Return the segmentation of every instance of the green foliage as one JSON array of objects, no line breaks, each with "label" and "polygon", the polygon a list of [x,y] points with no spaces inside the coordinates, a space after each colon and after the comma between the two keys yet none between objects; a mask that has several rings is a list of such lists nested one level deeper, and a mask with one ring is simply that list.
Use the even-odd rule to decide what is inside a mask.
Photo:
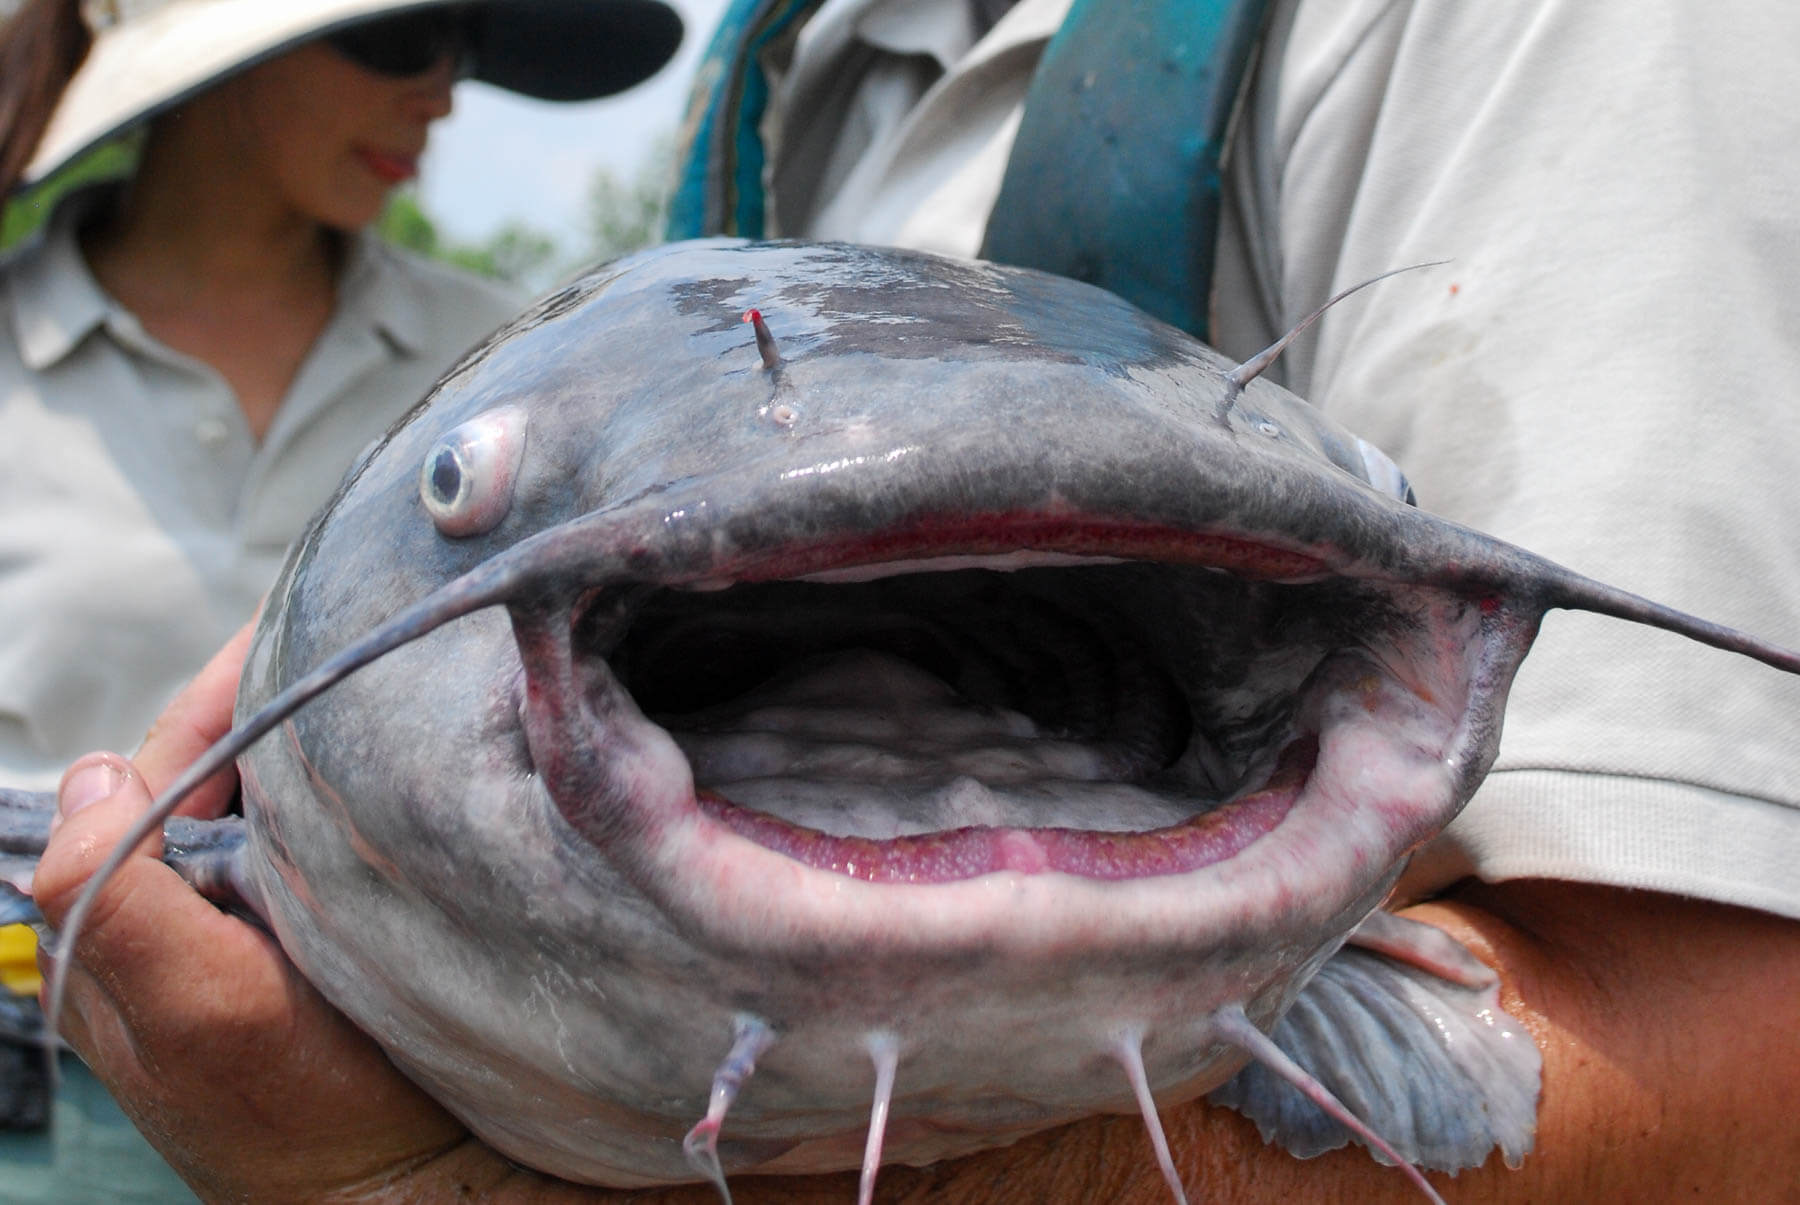
[{"label": "green foliage", "polygon": [[401,190],[393,195],[377,220],[374,228],[377,235],[391,244],[427,257],[436,257],[441,254],[439,236],[434,223],[425,213],[415,193]]},{"label": "green foliage", "polygon": [[480,243],[454,242],[441,237],[434,222],[424,210],[415,192],[403,191],[395,194],[376,223],[376,233],[387,242],[426,257],[436,258],[475,273],[525,286],[541,283],[539,277],[559,260],[556,240],[522,222],[510,222]]},{"label": "green foliage", "polygon": [[137,161],[140,145],[139,139],[128,135],[102,144],[76,159],[47,179],[11,198],[0,212],[0,252],[28,237],[45,223],[61,198],[78,188],[95,181],[128,176]]},{"label": "green foliage", "polygon": [[479,273],[523,284],[534,282],[546,271],[554,267],[558,259],[558,244],[550,236],[523,223],[515,221],[506,224],[479,246],[454,248],[447,257],[452,262]]},{"label": "green foliage", "polygon": [[675,148],[672,133],[659,138],[636,175],[627,182],[608,169],[600,169],[591,182],[588,195],[589,259],[599,263],[661,242],[675,186]]},{"label": "green foliage", "polygon": [[462,243],[444,237],[413,191],[397,192],[376,224],[376,232],[389,242],[413,252],[534,290],[569,276],[586,265],[616,258],[661,241],[675,182],[674,136],[666,135],[657,141],[642,167],[628,179],[606,168],[598,170],[589,186],[584,243],[571,254],[549,234],[522,221],[509,221],[480,242]]}]

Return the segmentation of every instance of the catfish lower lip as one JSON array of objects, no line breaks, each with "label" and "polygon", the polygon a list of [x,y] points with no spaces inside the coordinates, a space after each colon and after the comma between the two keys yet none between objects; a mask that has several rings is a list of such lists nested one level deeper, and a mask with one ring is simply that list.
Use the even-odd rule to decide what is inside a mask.
[{"label": "catfish lower lip", "polygon": [[1030,829],[979,827],[881,841],[824,835],[736,805],[721,796],[705,791],[699,795],[701,810],[736,833],[806,864],[870,882],[943,883],[1005,871],[1024,873],[1057,872],[1098,879],[1123,879],[1190,872],[1236,854],[1281,822],[1299,789],[1298,776],[1284,776],[1281,780],[1197,818],[1146,833],[1088,832],[1064,828]]}]

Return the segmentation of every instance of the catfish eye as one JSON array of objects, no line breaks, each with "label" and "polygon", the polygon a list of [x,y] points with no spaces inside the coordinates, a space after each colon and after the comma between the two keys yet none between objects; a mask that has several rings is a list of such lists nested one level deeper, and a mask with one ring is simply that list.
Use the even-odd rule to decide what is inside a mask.
[{"label": "catfish eye", "polygon": [[508,406],[481,414],[448,432],[432,447],[420,469],[420,498],[438,530],[447,537],[458,538],[486,533],[498,525],[510,510],[517,471],[524,451],[527,417],[522,409]]},{"label": "catfish eye", "polygon": [[1378,448],[1359,437],[1357,443],[1370,482],[1379,490],[1411,506],[1417,506],[1416,496],[1409,481],[1394,461]]}]

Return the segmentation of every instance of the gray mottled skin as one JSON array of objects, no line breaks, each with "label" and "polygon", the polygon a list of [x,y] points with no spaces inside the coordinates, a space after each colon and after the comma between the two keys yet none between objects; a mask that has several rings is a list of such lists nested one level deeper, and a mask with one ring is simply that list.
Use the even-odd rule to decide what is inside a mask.
[{"label": "gray mottled skin", "polygon": [[[520,1161],[575,1179],[625,1185],[694,1178],[680,1139],[700,1117],[740,1016],[758,1017],[776,1036],[725,1122],[718,1147],[726,1169],[817,1170],[857,1165],[872,1096],[871,1035],[893,1035],[901,1051],[887,1157],[923,1163],[1099,1110],[1136,1110],[1114,1049],[1139,1031],[1148,1080],[1163,1105],[1209,1092],[1245,1061],[1214,1023],[1236,1005],[1268,1030],[1388,890],[1411,848],[1449,823],[1492,762],[1506,688],[1547,606],[1579,606],[1665,626],[1793,668],[1789,655],[1618,593],[1413,508],[1371,486],[1358,442],[1281,389],[1257,380],[1232,399],[1223,357],[1096,289],[1029,272],[847,246],[678,244],[600,270],[544,303],[472,356],[359,464],[289,560],[253,645],[239,704],[243,723],[317,665],[361,666],[244,756],[247,894],[304,973],[480,1135]],[[1260,788],[1280,759],[1301,756],[1306,781],[1279,822],[1229,858],[1178,873],[1096,876],[1015,865],[935,882],[873,882],[766,847],[697,806],[686,750],[754,711],[715,680],[762,681],[762,662],[838,656],[847,629],[877,613],[913,644],[970,649],[971,708],[1091,746],[1127,790],[1195,815]],[[504,517],[486,534],[446,539],[420,501],[420,468],[458,425],[509,405],[526,415],[524,452]],[[1521,1078],[1522,1137],[1484,1136],[1440,1159],[1427,1138],[1402,1147],[1445,1167],[1528,1146],[1536,1054]],[[780,358],[766,365],[741,314],[765,314]],[[1229,768],[1230,787],[1199,789],[1201,743]],[[1011,829],[1030,829],[1028,804],[989,783]],[[1429,1014],[1431,992],[1408,980],[1393,992]],[[393,639],[339,653],[398,614]]]}]

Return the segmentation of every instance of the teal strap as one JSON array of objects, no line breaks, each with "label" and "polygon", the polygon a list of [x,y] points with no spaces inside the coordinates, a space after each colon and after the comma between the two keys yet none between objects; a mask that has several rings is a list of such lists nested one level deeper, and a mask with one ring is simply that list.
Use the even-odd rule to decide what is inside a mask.
[{"label": "teal strap", "polygon": [[776,43],[793,37],[824,0],[731,0],[696,73],[688,108],[688,133],[668,223],[668,237],[675,239],[724,234],[758,239],[765,236],[764,152],[759,128],[768,104],[769,87],[760,63],[763,53]]},{"label": "teal strap", "polygon": [[[1221,194],[1219,166],[1228,124],[1268,0],[1077,0],[1047,48],[1028,91],[1023,119],[986,234],[984,257],[1082,279],[1109,289],[1165,320],[1204,338]],[[732,0],[698,71],[689,108],[690,133],[668,227],[672,239],[725,233],[758,239],[766,234],[760,126],[769,98],[760,60],[766,50],[795,35],[823,0]]]},{"label": "teal strap", "polygon": [[1220,160],[1231,115],[1262,22],[1267,0],[1078,0],[1045,51],[1029,88],[1021,126],[987,230],[983,257],[1073,277],[1109,289],[1166,321],[1204,339],[1221,197]]}]

